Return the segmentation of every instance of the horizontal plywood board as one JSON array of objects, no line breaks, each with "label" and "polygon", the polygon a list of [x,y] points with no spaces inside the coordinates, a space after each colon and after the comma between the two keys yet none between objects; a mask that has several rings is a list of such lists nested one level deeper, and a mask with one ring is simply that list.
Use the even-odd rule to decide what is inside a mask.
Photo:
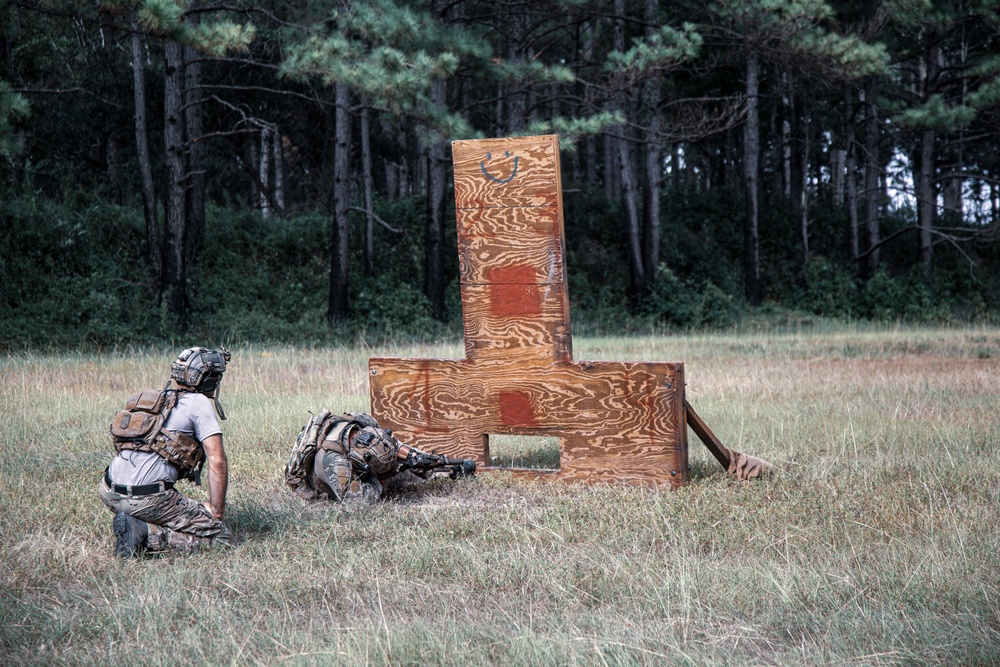
[{"label": "horizontal plywood board", "polygon": [[512,361],[525,358],[546,358],[563,360],[571,358],[568,305],[565,296],[565,288],[563,284],[496,283],[484,285],[461,285],[466,353],[467,358],[501,357]]},{"label": "horizontal plywood board", "polygon": [[499,238],[495,237],[458,236],[460,279],[463,284],[528,283],[563,283],[565,272],[562,243],[560,238],[549,236]]},{"label": "horizontal plywood board", "polygon": [[527,207],[560,205],[561,193],[557,140],[555,136],[513,138],[452,142],[456,208]]},{"label": "horizontal plywood board", "polygon": [[398,436],[420,448],[485,461],[484,433],[562,437],[560,478],[587,479],[625,479],[679,483],[686,479],[686,434],[683,427],[683,367],[677,363],[572,362],[553,364],[472,363],[466,360],[371,359],[372,414],[381,422],[391,424]]},{"label": "horizontal plywood board", "polygon": [[555,364],[523,362],[472,363],[466,360],[392,359],[372,358],[369,363],[372,382],[379,390],[372,395],[373,404],[383,414],[391,414],[404,421],[431,426],[450,426],[459,414],[475,421],[484,433],[517,433],[539,435],[556,435],[582,427],[597,435],[623,434],[653,438],[655,434],[677,431],[677,417],[682,408],[676,404],[683,373],[682,364],[631,362],[564,362]]}]

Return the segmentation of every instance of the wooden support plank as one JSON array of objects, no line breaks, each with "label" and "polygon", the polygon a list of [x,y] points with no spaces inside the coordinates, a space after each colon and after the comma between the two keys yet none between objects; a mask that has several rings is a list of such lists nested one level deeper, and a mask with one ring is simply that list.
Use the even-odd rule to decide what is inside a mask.
[{"label": "wooden support plank", "polygon": [[685,399],[684,406],[686,418],[688,424],[722,466],[724,469],[728,470],[730,465],[730,459],[728,450],[714,434],[705,422],[698,416],[689,403]]}]

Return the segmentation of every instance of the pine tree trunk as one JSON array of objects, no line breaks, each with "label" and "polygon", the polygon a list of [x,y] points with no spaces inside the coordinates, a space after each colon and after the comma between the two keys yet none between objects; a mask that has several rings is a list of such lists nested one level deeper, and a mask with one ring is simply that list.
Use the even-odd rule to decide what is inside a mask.
[{"label": "pine tree trunk", "polygon": [[[445,142],[435,141],[427,147],[427,208],[425,238],[425,294],[431,307],[432,316],[439,321],[444,321],[446,317],[444,298],[444,205],[447,183],[447,148]],[[430,101],[438,108],[444,108],[446,101],[446,82],[438,81],[432,84],[430,92]]]},{"label": "pine tree trunk", "polygon": [[880,262],[879,251],[876,247],[880,240],[879,218],[880,188],[880,169],[878,152],[879,132],[878,109],[877,105],[878,83],[874,76],[869,76],[865,83],[865,137],[864,178],[865,226],[867,233],[867,248],[871,251],[867,254],[865,277],[872,278],[878,270]]},{"label": "pine tree trunk", "polygon": [[847,212],[848,251],[854,273],[858,274],[860,268],[858,264],[859,243],[858,211],[856,169],[856,125],[851,85],[846,85],[844,94],[845,104],[845,196]]},{"label": "pine tree trunk", "polygon": [[183,75],[183,48],[175,42],[166,42],[165,47],[164,91],[165,95],[165,128],[164,132],[166,179],[166,220],[163,253],[163,288],[168,311],[183,326],[186,306],[186,274],[185,255],[186,213],[184,158],[184,131],[183,102],[184,98]]},{"label": "pine tree trunk", "polygon": [[[520,133],[527,125],[527,83],[516,81],[507,83],[505,101],[507,110],[506,125],[506,135],[511,136]],[[525,47],[524,40],[527,27],[527,17],[524,9],[514,9],[512,14],[508,16],[509,36],[507,53],[508,61],[515,64],[526,65]]]},{"label": "pine tree trunk", "polygon": [[921,265],[925,275],[930,275],[932,264],[932,229],[936,199],[934,184],[934,164],[936,133],[931,129],[925,129],[921,134],[921,145],[920,176],[917,180],[918,192],[918,217],[919,237],[918,260]]},{"label": "pine tree trunk", "polygon": [[808,275],[808,266],[810,257],[809,234],[809,222],[808,218],[809,208],[809,176],[810,126],[808,114],[808,106],[804,103],[802,109],[801,127],[802,131],[802,144],[800,154],[800,170],[799,202],[800,222],[801,260],[803,279]]},{"label": "pine tree trunk", "polygon": [[411,144],[410,137],[405,127],[400,123],[397,130],[398,138],[398,145],[404,149],[404,153],[401,157],[399,164],[398,176],[399,190],[399,198],[405,198],[409,196],[413,193],[413,177],[409,155],[415,151],[409,150]]},{"label": "pine tree trunk", "polygon": [[792,115],[794,111],[791,89],[787,72],[782,72],[781,96],[782,108],[781,134],[782,138],[782,190],[785,198],[790,200],[792,196],[792,181],[793,177],[792,168],[793,151],[792,146]]},{"label": "pine tree trunk", "polygon": [[[623,138],[615,138],[611,145],[617,150],[618,164],[621,187],[620,197],[624,208],[631,292],[634,299],[639,302],[645,298],[647,290],[645,275],[643,269],[643,255],[641,243],[636,181],[630,149],[632,145],[628,138],[631,131],[627,122],[618,129]],[[625,87],[625,82],[620,79],[614,83],[615,89],[610,100],[611,106],[627,119],[631,118],[634,113],[629,94]],[[614,49],[623,53],[625,44],[624,28],[625,0],[614,0],[614,9],[616,17],[614,23]]]},{"label": "pine tree trunk", "polygon": [[[202,68],[197,51],[191,47],[184,47],[185,105],[184,112],[186,135],[186,196],[187,226],[185,242],[185,252],[188,260],[192,261],[200,242],[205,224],[206,184],[204,161],[204,148],[201,138],[203,134],[203,95],[201,91],[202,77]],[[196,27],[201,21],[199,11],[190,11],[187,21],[190,25]],[[189,10],[196,10],[199,6],[199,0],[192,0]]]},{"label": "pine tree trunk", "polygon": [[598,185],[597,172],[598,161],[597,156],[597,138],[589,134],[585,141],[587,158],[586,165],[586,183],[592,188]]},{"label": "pine tree trunk", "polygon": [[835,206],[843,206],[845,201],[845,179],[846,157],[846,150],[842,148],[836,148],[830,152],[830,195]]},{"label": "pine tree trunk", "polygon": [[[943,213],[946,226],[954,226],[961,225],[964,220],[964,203],[963,199],[964,181],[964,130],[960,127],[955,138],[954,147],[950,152],[951,162],[948,168],[948,176],[942,184]],[[969,44],[963,31],[957,57],[958,61],[957,66],[963,69],[967,66]],[[962,85],[961,104],[967,104],[969,79],[963,76]]]},{"label": "pine tree trunk", "polygon": [[[602,162],[604,166],[603,175],[603,188],[605,199],[610,203],[617,199],[617,193],[615,185],[617,171],[617,147],[616,143],[617,139],[607,132],[602,135],[603,141],[602,140],[603,157]],[[604,107],[606,111],[611,109],[610,103],[606,103]]]},{"label": "pine tree trunk", "polygon": [[250,198],[249,203],[252,208],[259,209],[260,204],[261,190],[259,186],[259,165],[260,159],[259,142],[256,135],[249,135],[247,141],[248,163],[248,169],[250,176]]},{"label": "pine tree trunk", "polygon": [[348,305],[348,277],[349,273],[348,222],[350,185],[351,118],[349,113],[350,93],[346,84],[339,83],[335,85],[335,132],[333,190],[333,219],[329,297],[327,318],[331,325],[342,321],[346,318]]},{"label": "pine tree trunk", "polygon": [[104,157],[108,188],[108,198],[110,202],[117,205],[121,205],[122,201],[121,196],[121,185],[119,175],[120,162],[119,157],[118,140],[114,134],[110,134],[106,140],[104,148]]},{"label": "pine tree trunk", "polygon": [[680,153],[680,145],[678,141],[671,145],[670,158],[671,171],[670,172],[670,187],[671,193],[675,198],[680,194],[682,175],[682,171]]},{"label": "pine tree trunk", "polygon": [[[118,205],[122,205],[122,193],[120,173],[120,163],[119,138],[120,128],[115,125],[110,125],[105,127],[101,134],[102,138],[103,167],[105,172],[107,187],[107,198],[109,202]],[[102,47],[99,53],[95,54],[103,67],[112,68],[115,55],[116,43],[113,31],[109,25],[102,25],[100,29]]]},{"label": "pine tree trunk", "polygon": [[802,173],[808,163],[803,161],[802,147],[796,147],[796,137],[805,138],[807,130],[807,112],[804,95],[799,89],[801,84],[793,77],[789,77],[789,94],[791,102],[791,115],[792,143],[790,150],[792,154],[790,176],[790,200],[793,210],[801,214],[803,201],[803,185],[808,179],[808,173]]},{"label": "pine tree trunk", "polygon": [[[644,84],[643,99],[646,116],[645,165],[643,187],[643,270],[647,287],[656,281],[660,254],[660,195],[661,153],[658,134],[660,130],[661,118],[658,106],[660,94],[661,77],[655,74]],[[655,36],[659,4],[657,0],[645,0],[644,13],[647,27],[645,29],[646,37],[649,41]]]},{"label": "pine tree trunk", "polygon": [[643,268],[643,257],[640,239],[640,234],[636,195],[635,178],[632,165],[632,160],[629,154],[630,142],[623,139],[617,140],[622,186],[621,196],[625,211],[626,221],[628,256],[630,272],[630,283],[633,296],[637,301],[645,298],[647,291],[646,279]]},{"label": "pine tree trunk", "polygon": [[258,167],[258,177],[260,190],[259,199],[259,206],[262,218],[266,220],[271,216],[271,194],[272,190],[271,173],[271,159],[273,151],[272,129],[268,126],[262,126],[259,133],[260,153],[260,159]]},{"label": "pine tree trunk", "polygon": [[[953,154],[953,164],[949,174],[943,185],[942,200],[944,216],[946,221],[946,226],[955,226],[961,224],[964,219],[964,203],[963,198],[964,178],[962,174],[964,170],[964,156],[960,145]],[[961,142],[961,131],[957,141]]]},{"label": "pine tree trunk", "polygon": [[[933,250],[932,237],[932,228],[936,203],[936,198],[934,178],[935,172],[936,132],[930,128],[925,128],[920,134],[920,160],[919,164],[920,174],[917,180],[918,194],[918,260],[926,276],[931,275]],[[921,83],[922,97],[925,102],[930,99],[937,72],[939,48],[936,44],[929,49]]]},{"label": "pine tree trunk", "polygon": [[759,119],[759,65],[757,52],[751,51],[747,53],[745,90],[747,107],[747,113],[744,132],[744,154],[743,158],[745,207],[744,236],[744,267],[745,293],[749,303],[753,306],[760,305],[762,299],[760,281],[759,251],[758,238],[758,195],[760,128]]},{"label": "pine tree trunk", "polygon": [[286,209],[285,177],[283,151],[283,142],[282,133],[279,128],[275,127],[273,134],[273,160],[274,204],[279,215],[284,216]]},{"label": "pine tree trunk", "polygon": [[372,155],[370,137],[370,110],[367,104],[367,99],[363,99],[360,121],[363,193],[365,210],[364,245],[364,270],[366,276],[372,276],[374,271],[373,230],[373,214],[372,216],[374,190],[372,168]]},{"label": "pine tree trunk", "polygon": [[725,153],[725,158],[724,181],[719,185],[723,187],[736,187],[737,181],[736,168],[738,164],[738,150],[735,130],[731,127],[726,130]]},{"label": "pine tree trunk", "polygon": [[161,278],[161,262],[160,245],[155,193],[149,150],[146,105],[146,87],[142,40],[139,34],[137,20],[132,20],[132,59],[135,115],[135,135],[144,214],[146,226],[147,257],[150,272],[157,286]]},{"label": "pine tree trunk", "polygon": [[396,201],[399,190],[399,168],[398,164],[383,159],[385,170],[385,202],[390,203]]}]

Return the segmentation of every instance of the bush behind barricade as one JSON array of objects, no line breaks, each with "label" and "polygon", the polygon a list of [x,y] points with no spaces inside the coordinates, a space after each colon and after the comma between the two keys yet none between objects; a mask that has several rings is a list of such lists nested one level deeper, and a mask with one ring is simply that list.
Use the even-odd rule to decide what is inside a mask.
[{"label": "bush behind barricade", "polygon": [[[421,196],[375,206],[379,216],[400,230],[396,233],[375,225],[375,271],[364,274],[361,214],[353,214],[350,231],[349,317],[334,327],[327,322],[331,227],[328,214],[304,213],[265,220],[255,211],[209,206],[204,236],[188,269],[188,318],[185,328],[172,321],[157,293],[157,281],[147,266],[144,223],[139,206],[116,206],[78,194],[62,203],[30,196],[0,197],[0,349],[170,342],[195,336],[205,340],[266,341],[320,345],[354,340],[461,337],[461,314],[456,253],[445,251],[446,322],[434,320],[424,294],[424,202]],[[768,308],[749,310],[742,296],[742,236],[739,195],[729,191],[664,198],[660,268],[645,300],[629,299],[627,259],[620,207],[604,202],[602,194],[583,189],[567,195],[565,205],[568,280],[574,331],[618,333],[667,329],[726,328],[767,313],[883,321],[934,322],[990,320],[1000,293],[1000,250],[985,244],[968,249],[976,264],[948,245],[935,246],[934,270],[930,278],[912,264],[912,243],[904,240],[885,245],[881,271],[866,282],[858,277],[841,247],[824,254],[815,252],[803,271],[795,243],[795,214],[776,205],[765,210],[761,225],[762,273]],[[834,245],[839,212],[816,206],[814,246]],[[886,236],[910,223],[904,215],[885,219]],[[455,248],[454,219],[445,222],[445,248]]]}]

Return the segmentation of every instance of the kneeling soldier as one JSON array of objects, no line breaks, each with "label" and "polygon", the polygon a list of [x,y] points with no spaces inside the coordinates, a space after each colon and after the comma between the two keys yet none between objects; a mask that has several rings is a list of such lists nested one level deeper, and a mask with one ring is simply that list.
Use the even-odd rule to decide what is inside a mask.
[{"label": "kneeling soldier", "polygon": [[[218,351],[195,346],[184,351],[171,365],[171,379],[177,382],[177,389],[169,389],[170,381],[162,391],[146,390],[131,397],[124,410],[117,413],[110,429],[117,453],[106,470],[99,489],[101,499],[114,514],[112,525],[115,536],[114,555],[123,558],[133,558],[145,552],[191,552],[211,544],[233,545],[234,535],[223,521],[228,480],[228,466],[219,420],[225,418],[218,397],[220,383],[231,355],[224,347]],[[202,503],[184,496],[173,488],[178,479],[190,479],[199,485],[203,464],[207,458],[209,475],[209,502]]]},{"label": "kneeling soldier", "polygon": [[339,501],[361,500],[371,502],[382,496],[385,482],[397,474],[409,472],[425,479],[437,475],[446,475],[452,478],[474,475],[476,463],[470,459],[454,459],[421,451],[396,439],[388,429],[382,429],[374,418],[365,413],[345,413],[336,417],[325,409],[304,426],[294,444],[285,472],[286,483],[304,499],[328,498]]}]

